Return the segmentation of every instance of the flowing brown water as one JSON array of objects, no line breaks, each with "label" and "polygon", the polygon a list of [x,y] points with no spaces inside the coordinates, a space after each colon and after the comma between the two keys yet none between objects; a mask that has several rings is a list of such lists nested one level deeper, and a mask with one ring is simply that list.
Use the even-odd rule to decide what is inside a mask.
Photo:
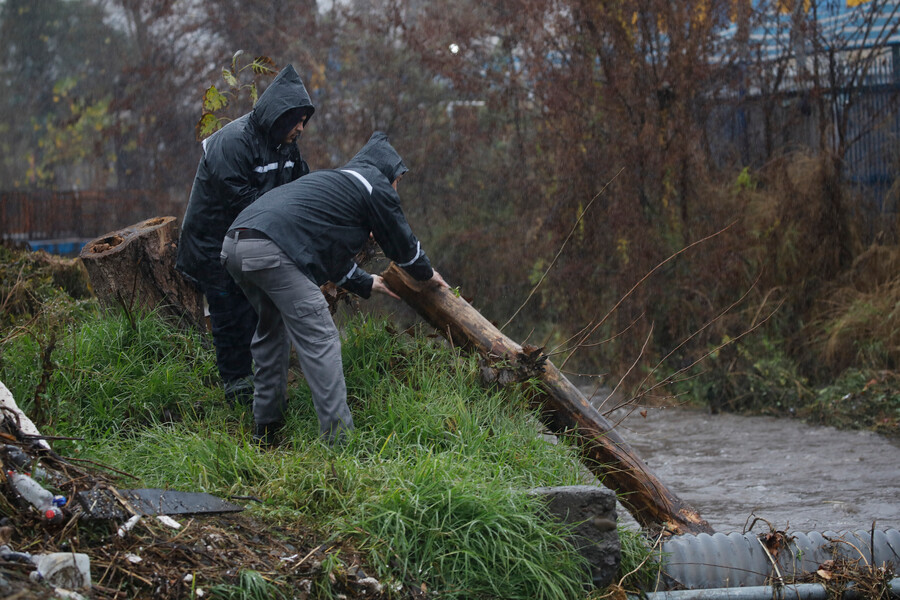
[{"label": "flowing brown water", "polygon": [[[796,420],[723,414],[711,415],[703,411],[675,408],[647,409],[646,418],[635,411],[617,426],[619,432],[668,488],[696,510],[718,532],[741,532],[756,516],[765,519],[778,529],[804,532],[870,529],[900,529],[900,443],[874,433],[810,426]],[[766,530],[766,525],[759,522],[753,531]],[[614,413],[611,418],[615,422],[625,415]],[[625,513],[625,523],[631,518]]]}]

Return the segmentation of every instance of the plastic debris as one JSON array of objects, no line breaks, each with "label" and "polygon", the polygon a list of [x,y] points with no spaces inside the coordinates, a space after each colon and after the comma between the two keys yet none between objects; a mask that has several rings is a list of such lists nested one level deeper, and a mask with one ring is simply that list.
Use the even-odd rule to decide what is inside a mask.
[{"label": "plastic debris", "polygon": [[2,447],[11,463],[19,470],[29,475],[37,481],[47,481],[49,476],[46,470],[37,466],[31,468],[34,462],[30,456],[24,452],[19,447],[8,444]]},{"label": "plastic debris", "polygon": [[127,534],[141,519],[141,515],[136,514],[130,518],[122,525],[118,528],[117,533],[119,537],[124,538]]},{"label": "plastic debris", "polygon": [[31,563],[33,561],[33,557],[30,553],[13,551],[8,545],[5,544],[0,547],[0,559],[9,562]]},{"label": "plastic debris", "polygon": [[[212,514],[243,511],[243,507],[203,492],[186,492],[153,488],[141,489],[121,489],[113,490],[101,488],[97,488],[78,492],[73,499],[84,508],[86,519],[126,519],[134,513],[144,515]],[[121,503],[121,499],[126,499],[133,513],[126,510]]]},{"label": "plastic debris", "polygon": [[158,521],[165,525],[174,529],[180,529],[182,525],[170,517],[166,515],[160,515],[156,517]]},{"label": "plastic debris", "polygon": [[88,555],[81,553],[52,553],[34,556],[33,561],[37,568],[30,576],[34,580],[47,582],[52,585],[67,589],[91,588],[90,561]]},{"label": "plastic debris", "polygon": [[12,486],[19,495],[37,509],[42,516],[49,521],[62,521],[63,515],[59,505],[65,505],[65,498],[61,496],[56,496],[28,475],[12,471],[8,471],[7,475]]}]

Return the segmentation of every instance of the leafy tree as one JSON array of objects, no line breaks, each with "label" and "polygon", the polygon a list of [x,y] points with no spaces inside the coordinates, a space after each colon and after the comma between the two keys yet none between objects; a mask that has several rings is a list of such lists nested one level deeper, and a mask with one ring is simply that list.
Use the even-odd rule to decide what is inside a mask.
[{"label": "leafy tree", "polygon": [[[251,59],[244,64],[243,51],[239,50],[233,55],[230,66],[222,68],[222,77],[226,85],[222,92],[214,85],[208,87],[203,96],[203,112],[196,126],[196,136],[198,140],[204,139],[222,127],[229,121],[240,116],[252,108],[258,99],[257,78],[273,75],[277,72],[273,61],[268,57],[262,56]],[[252,77],[249,82],[244,82],[245,74],[249,71]]]},{"label": "leafy tree", "polygon": [[[2,145],[1,176],[5,187],[62,186],[92,185],[95,178],[101,181],[108,177],[114,158],[109,155],[106,137],[113,126],[109,108],[112,98],[106,82],[114,78],[119,70],[122,38],[103,23],[103,13],[89,3],[58,0],[7,0],[0,5],[0,47],[3,57],[0,61],[0,141]],[[79,165],[93,173],[84,181],[78,175]]]}]

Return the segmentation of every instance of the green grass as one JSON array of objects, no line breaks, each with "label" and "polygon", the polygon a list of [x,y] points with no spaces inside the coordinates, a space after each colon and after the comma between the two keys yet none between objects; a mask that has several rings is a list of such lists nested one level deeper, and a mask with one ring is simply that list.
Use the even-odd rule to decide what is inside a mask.
[{"label": "green grass", "polygon": [[[41,405],[39,426],[45,434],[84,438],[54,443],[57,451],[99,461],[139,477],[140,485],[261,498],[249,509],[256,517],[280,524],[311,524],[336,540],[350,540],[382,581],[422,584],[442,598],[569,598],[582,596],[587,579],[585,565],[566,539],[567,529],[542,517],[537,500],[524,492],[533,487],[582,483],[583,471],[572,446],[546,443],[536,432],[535,418],[516,389],[487,391],[478,384],[476,360],[462,357],[423,335],[396,334],[385,321],[356,317],[345,324],[344,363],[350,402],[357,428],[341,449],[333,450],[319,440],[315,412],[303,381],[290,387],[287,446],[266,453],[249,442],[250,415],[246,410],[228,408],[215,381],[214,355],[195,335],[177,331],[153,315],[139,317],[133,325],[122,315],[105,315],[94,309],[79,317],[6,339],[1,348],[0,376],[29,415]],[[218,592],[224,597],[255,597],[263,593],[252,573]],[[315,582],[319,596],[328,597],[328,576]],[[49,365],[39,358],[54,341]],[[329,570],[340,570],[340,557],[334,555]],[[35,403],[35,388],[44,379],[44,390]]]},{"label": "green grass", "polygon": [[223,600],[280,600],[286,598],[276,586],[266,581],[259,572],[251,570],[240,570],[237,584],[225,584],[214,586],[210,589],[213,598],[219,598]]},{"label": "green grass", "polygon": [[893,436],[900,435],[900,378],[894,371],[848,369],[832,384],[818,390],[815,400],[802,408],[801,416],[812,423],[850,429],[866,429]]},{"label": "green grass", "polygon": [[[221,394],[207,384],[213,378],[214,368],[209,351],[203,349],[197,336],[176,331],[152,315],[137,319],[134,328],[124,316],[105,316],[95,311],[85,318],[68,322],[52,331],[16,336],[2,347],[4,381],[17,399],[33,399],[32,404],[42,403],[41,411],[52,411],[47,417],[54,428],[71,436],[109,435],[153,422],[184,418],[205,401]],[[51,363],[45,366],[41,357],[52,344]],[[40,396],[34,403],[35,391],[42,378],[47,380]]]}]

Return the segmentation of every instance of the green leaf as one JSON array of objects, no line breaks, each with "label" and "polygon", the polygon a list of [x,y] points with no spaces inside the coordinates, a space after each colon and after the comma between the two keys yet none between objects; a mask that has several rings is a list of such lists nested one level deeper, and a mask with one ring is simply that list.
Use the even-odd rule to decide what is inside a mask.
[{"label": "green leaf", "polygon": [[216,132],[223,125],[222,120],[211,113],[204,113],[198,122],[195,128],[195,134],[198,141],[202,140]]},{"label": "green leaf", "polygon": [[219,92],[215,86],[211,86],[206,91],[203,97],[203,108],[205,113],[212,113],[220,110],[228,105],[228,98],[223,94]]},{"label": "green leaf", "polygon": [[222,70],[222,77],[230,87],[234,88],[238,88],[239,86],[238,80],[231,70],[224,68]]}]

